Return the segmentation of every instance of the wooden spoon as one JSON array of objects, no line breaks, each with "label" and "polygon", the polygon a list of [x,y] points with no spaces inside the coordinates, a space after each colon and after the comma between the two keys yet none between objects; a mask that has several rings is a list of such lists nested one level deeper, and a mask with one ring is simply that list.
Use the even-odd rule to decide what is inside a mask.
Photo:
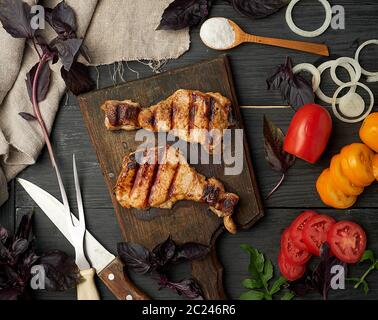
[{"label": "wooden spoon", "polygon": [[[230,46],[222,49],[214,48],[210,46],[204,42],[207,46],[215,50],[228,50],[232,48],[236,47],[243,43],[249,42],[250,43],[256,43],[263,44],[280,47],[287,48],[310,53],[323,56],[329,56],[329,51],[327,46],[323,44],[313,43],[282,39],[274,38],[262,37],[246,33],[239,27],[236,23],[229,19],[227,19],[228,23],[230,24],[233,29],[235,33],[235,39],[234,43]],[[211,19],[217,19],[216,17]]]}]

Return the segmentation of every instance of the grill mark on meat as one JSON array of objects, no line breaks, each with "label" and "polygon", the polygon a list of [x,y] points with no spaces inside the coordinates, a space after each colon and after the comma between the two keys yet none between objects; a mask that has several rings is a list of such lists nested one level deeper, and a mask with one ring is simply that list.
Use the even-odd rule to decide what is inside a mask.
[{"label": "grill mark on meat", "polygon": [[173,99],[170,103],[169,114],[169,130],[172,130],[173,128],[173,124],[174,112],[175,104],[174,106],[174,102]]},{"label": "grill mark on meat", "polygon": [[215,101],[211,96],[210,99],[209,114],[208,119],[209,117],[209,130],[212,130],[213,128],[213,124],[216,110]]},{"label": "grill mark on meat", "polygon": [[173,195],[173,191],[175,184],[178,173],[180,168],[180,164],[179,163],[176,167],[176,169],[172,180],[170,185],[168,193],[169,197],[172,197]]},{"label": "grill mark on meat", "polygon": [[204,99],[205,108],[204,113],[204,117],[207,121],[207,127],[205,128],[201,127],[201,129],[205,129],[207,130],[209,129],[210,119],[210,115],[211,109],[210,111],[211,103],[210,98],[207,96],[205,96]]},{"label": "grill mark on meat", "polygon": [[108,110],[107,115],[109,122],[112,126],[117,126],[125,124],[129,121],[135,123],[133,124],[137,124],[137,122],[138,116],[141,110],[139,107],[132,106],[127,104],[117,104],[109,107]]},{"label": "grill mark on meat", "polygon": [[157,130],[156,129],[156,113],[154,109],[151,113],[151,117],[148,120],[148,121],[151,126],[153,131]]},{"label": "grill mark on meat", "polygon": [[154,164],[154,169],[151,181],[150,182],[149,187],[147,193],[146,202],[146,206],[149,206],[149,201],[152,189],[153,186],[156,179],[157,173],[159,168],[159,164],[157,163]]},{"label": "grill mark on meat", "polygon": [[[156,149],[153,155],[149,153],[149,150],[145,150],[143,153],[145,163],[139,166],[134,178],[133,185],[130,195],[132,195],[138,187],[141,187],[147,180],[147,187],[146,192],[144,195],[143,207],[148,207],[149,194],[151,190],[153,184],[155,180],[156,170],[158,166],[157,155],[157,151]],[[150,156],[154,156],[153,163],[150,164],[151,160]],[[150,174],[152,168],[152,175]],[[135,160],[135,153],[134,158]]]},{"label": "grill mark on meat", "polygon": [[190,135],[190,130],[193,129],[195,121],[196,111],[196,105],[197,95],[194,93],[193,92],[190,96],[189,111],[189,123],[188,130],[189,128],[189,133]]}]

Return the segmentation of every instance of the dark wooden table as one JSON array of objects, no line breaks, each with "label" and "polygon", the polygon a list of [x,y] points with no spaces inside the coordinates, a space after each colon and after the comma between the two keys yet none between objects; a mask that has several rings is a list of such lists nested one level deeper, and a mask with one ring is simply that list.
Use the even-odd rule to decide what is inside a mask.
[{"label": "dark wooden table", "polygon": [[[248,275],[247,269],[249,258],[240,248],[240,244],[247,243],[261,250],[276,266],[280,234],[303,209],[311,208],[331,215],[339,219],[349,219],[357,221],[366,229],[368,236],[368,247],[378,252],[378,204],[377,199],[378,183],[366,190],[352,210],[332,210],[325,207],[319,199],[315,189],[315,181],[322,169],[328,166],[331,156],[339,151],[342,146],[358,140],[358,125],[345,124],[335,120],[333,137],[324,156],[318,164],[312,166],[299,160],[289,173],[286,181],[282,187],[269,201],[265,201],[266,216],[250,230],[233,236],[224,233],[218,242],[219,256],[224,267],[225,285],[228,297],[237,299],[244,290],[240,282]],[[107,190],[95,154],[88,137],[76,99],[71,96],[63,98],[52,134],[53,143],[61,166],[72,205],[75,197],[71,167],[71,156],[74,152],[79,160],[79,173],[81,177],[86,210],[87,226],[103,245],[115,253],[116,243],[122,240]],[[289,55],[293,58],[296,64],[304,62],[315,63],[319,57],[278,48],[255,45],[244,45],[229,52],[230,59],[240,105],[245,106],[278,106],[283,104],[278,92],[267,92],[265,80],[272,69]],[[344,6],[346,15],[346,30],[329,30],[323,35],[312,40],[328,43],[333,55],[353,56],[356,49],[355,40],[363,41],[377,38],[378,14],[378,4],[376,0],[333,0],[331,4]],[[280,177],[270,169],[264,158],[262,139],[262,118],[264,114],[286,131],[293,113],[291,109],[242,109],[253,160],[262,196],[265,197]],[[216,1],[210,16],[223,16],[231,18],[247,31],[259,35],[304,40],[290,31],[285,22],[285,10],[267,19],[256,21],[240,16],[224,1]],[[73,255],[72,248],[58,231],[40,211],[36,208],[35,227],[38,248],[42,250],[61,249]],[[1,209],[0,222],[12,230],[21,214],[33,209],[36,205],[18,185],[10,183],[11,198]],[[45,150],[36,164],[23,172],[20,176],[35,182],[58,197],[59,190]],[[199,27],[191,31],[191,50],[177,60],[169,61],[164,70],[191,64],[220,54],[206,48],[199,39]],[[322,24],[324,13],[322,6],[316,1],[304,1],[294,9],[295,20],[302,28],[313,29]],[[350,289],[331,293],[331,299],[378,299],[378,273],[369,277],[370,291],[366,297],[361,290]],[[157,291],[157,286],[149,278],[131,275],[135,282],[151,296],[157,299],[177,299],[176,295],[168,290]],[[113,66],[101,66],[99,70],[99,87],[107,87],[122,82],[119,78],[112,80]],[[369,47],[362,53],[362,64],[369,70],[377,69],[377,48]],[[65,293],[37,293],[39,299],[75,299],[75,289]],[[140,78],[152,75],[151,69],[137,62],[127,64],[139,73]],[[335,88],[327,73],[323,81],[326,93],[331,94]],[[177,279],[185,277],[189,271],[189,265],[183,265],[177,272]],[[99,283],[102,299],[113,299],[112,295],[103,285]],[[125,80],[136,79],[137,74],[125,69]],[[374,93],[378,94],[378,83],[369,85]],[[305,297],[311,299],[319,299],[316,294]],[[355,267],[356,274],[362,271],[362,267]],[[98,75],[93,68],[93,76]]]}]

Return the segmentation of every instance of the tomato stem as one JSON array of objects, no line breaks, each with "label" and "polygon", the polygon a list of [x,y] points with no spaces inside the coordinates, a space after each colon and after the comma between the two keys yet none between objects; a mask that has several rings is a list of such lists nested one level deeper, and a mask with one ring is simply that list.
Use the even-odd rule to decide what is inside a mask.
[{"label": "tomato stem", "polygon": [[277,184],[268,195],[266,198],[266,200],[270,199],[270,198],[279,188],[282,184],[285,178],[285,174],[284,172],[281,178]]}]

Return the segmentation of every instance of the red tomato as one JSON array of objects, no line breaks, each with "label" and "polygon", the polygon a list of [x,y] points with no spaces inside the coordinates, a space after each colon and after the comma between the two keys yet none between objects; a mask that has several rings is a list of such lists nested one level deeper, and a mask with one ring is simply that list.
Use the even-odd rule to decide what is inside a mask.
[{"label": "red tomato", "polygon": [[323,243],[327,241],[327,234],[330,229],[336,222],[334,219],[326,215],[317,215],[308,220],[303,230],[303,241],[306,246],[308,251],[317,256],[320,256],[320,249]]},{"label": "red tomato", "polygon": [[284,255],[282,251],[280,251],[278,259],[278,265],[281,273],[283,277],[290,281],[294,281],[299,279],[304,275],[306,267],[303,265],[298,265],[292,264],[288,262]]},{"label": "red tomato", "polygon": [[366,248],[366,235],[363,229],[358,224],[348,221],[340,221],[332,226],[328,234],[327,241],[329,243],[332,253],[340,260],[346,263],[355,263],[359,262]]},{"label": "red tomato", "polygon": [[292,264],[299,265],[303,265],[307,263],[311,257],[311,254],[306,250],[299,249],[293,242],[293,241],[290,236],[290,228],[287,228],[282,235],[281,240],[281,250],[283,253],[288,262]]},{"label": "red tomato", "polygon": [[294,243],[299,249],[303,250],[307,250],[307,246],[304,244],[303,239],[302,232],[307,221],[314,216],[318,214],[317,213],[313,211],[306,211],[302,213],[292,222],[290,229],[290,236]]},{"label": "red tomato", "polygon": [[284,150],[289,153],[310,163],[316,163],[324,151],[326,147],[332,131],[332,120],[330,115],[326,109],[316,104],[308,104],[299,109],[294,116],[291,122],[284,144]]}]

